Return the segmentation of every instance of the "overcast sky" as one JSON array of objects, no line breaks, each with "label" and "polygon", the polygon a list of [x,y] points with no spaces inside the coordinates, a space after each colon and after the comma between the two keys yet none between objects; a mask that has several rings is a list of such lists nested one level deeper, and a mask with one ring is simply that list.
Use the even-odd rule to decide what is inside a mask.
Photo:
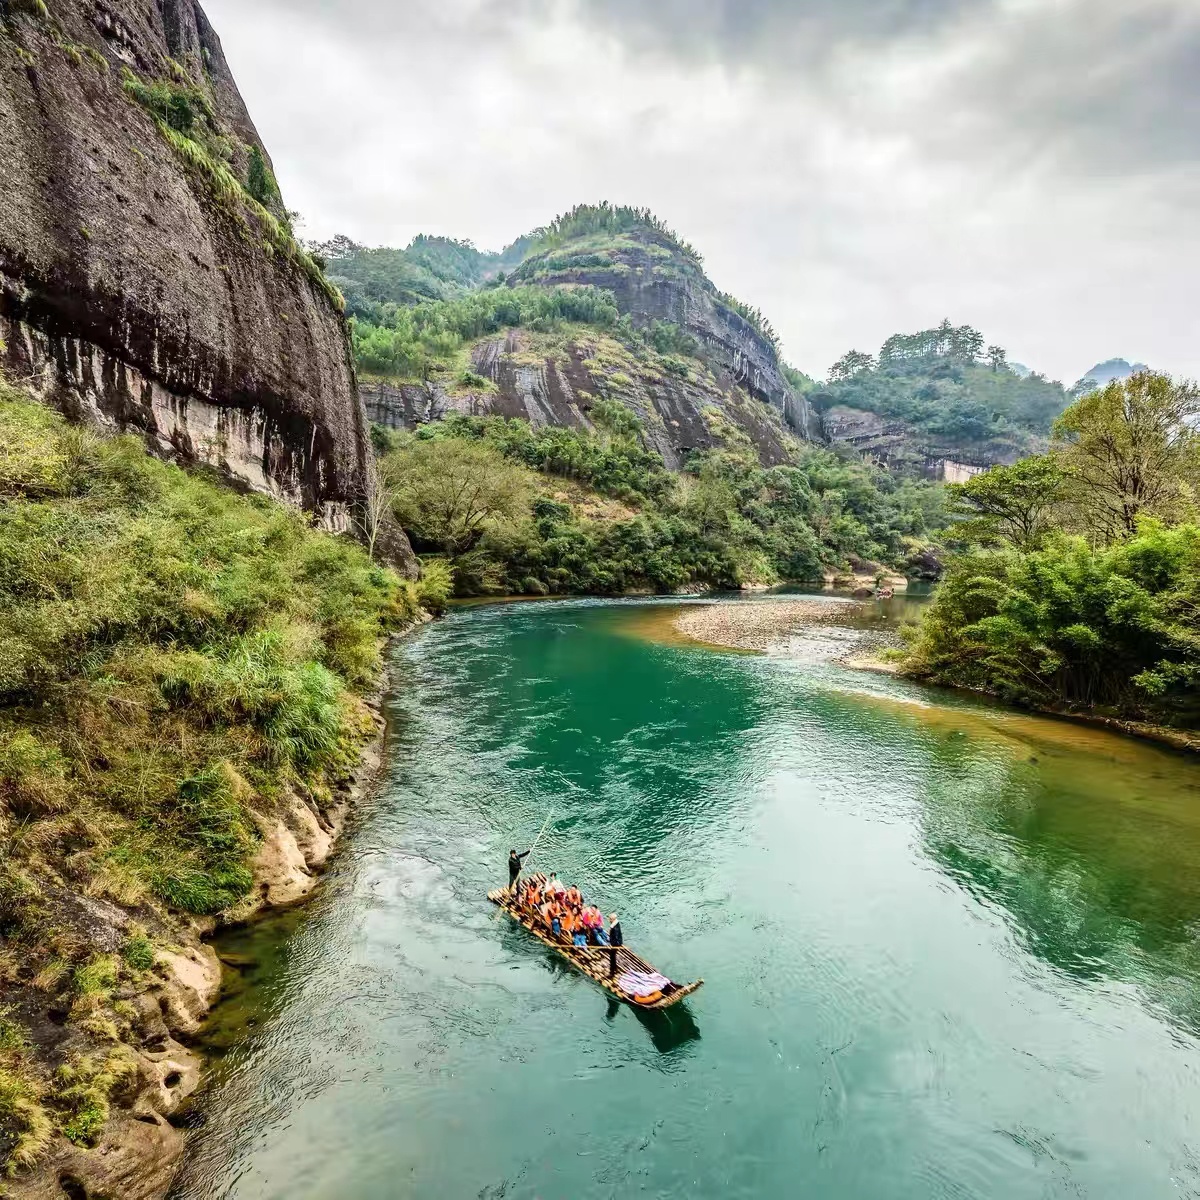
[{"label": "overcast sky", "polygon": [[274,161],[287,202],[302,213],[307,237],[344,233],[369,245],[404,245],[418,232],[451,235],[496,249],[576,203],[603,200],[649,206],[701,250],[716,284],[765,310],[797,366],[819,376],[849,348],[874,351],[890,333],[927,327],[944,317],[976,326],[1018,360],[1070,383],[1097,359],[1124,355],[1185,376],[1200,377],[1200,0],[356,0],[202,0]]}]

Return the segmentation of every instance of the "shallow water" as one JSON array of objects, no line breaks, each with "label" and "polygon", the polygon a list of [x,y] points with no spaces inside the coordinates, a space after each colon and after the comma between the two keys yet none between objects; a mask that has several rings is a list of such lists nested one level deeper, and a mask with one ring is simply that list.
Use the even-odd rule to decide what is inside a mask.
[{"label": "shallow water", "polygon": [[[1017,714],[810,661],[727,654],[646,639],[645,605],[586,603],[459,611],[399,648],[387,784],[362,811],[323,893],[306,909],[225,938],[221,952],[248,966],[209,1034],[217,1064],[180,1198],[600,1197],[1092,1198],[1200,1196],[1200,768],[1191,760],[1099,731]],[[628,942],[673,978],[708,980],[685,1005],[655,1017],[618,1005],[486,904],[483,893],[504,880],[507,847],[532,840],[549,812],[556,818],[538,859],[621,912]]]}]

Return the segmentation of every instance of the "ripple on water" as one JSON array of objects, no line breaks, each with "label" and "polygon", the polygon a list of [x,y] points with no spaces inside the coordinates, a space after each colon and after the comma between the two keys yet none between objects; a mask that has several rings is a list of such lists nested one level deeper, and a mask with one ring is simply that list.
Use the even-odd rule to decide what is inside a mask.
[{"label": "ripple on water", "polygon": [[[224,1050],[180,1198],[470,1197],[763,1196],[1124,1200],[1200,1194],[1200,1165],[1193,1150],[1200,1026],[1200,813],[1195,765],[1133,742],[930,694],[821,663],[715,654],[628,636],[633,606],[586,603],[455,614],[399,650],[388,783],[362,810],[325,891],[305,915],[231,934],[226,948],[253,961],[215,1039]],[[555,816],[538,858],[622,912],[629,942],[675,975],[709,979],[688,1005],[657,1015],[622,1008],[481,900],[502,878],[507,847],[532,840],[550,812]]]}]

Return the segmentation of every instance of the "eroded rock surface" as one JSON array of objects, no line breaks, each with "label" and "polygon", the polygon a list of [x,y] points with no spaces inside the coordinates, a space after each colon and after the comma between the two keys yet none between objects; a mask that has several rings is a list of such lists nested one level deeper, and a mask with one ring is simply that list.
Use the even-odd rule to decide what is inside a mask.
[{"label": "eroded rock surface", "polygon": [[[186,161],[145,109],[125,92],[126,69],[145,82],[195,89],[211,107],[229,173],[245,181],[252,149],[269,161],[227,65],[219,41],[196,0],[51,0],[48,17],[31,4],[0,0],[0,335],[10,376],[34,381],[34,391],[69,414],[110,429],[139,433],[160,454],[213,465],[241,484],[315,511],[330,530],[348,529],[355,508],[373,488],[373,465],[342,318],[311,264],[271,243],[268,227],[238,193],[223,196],[204,166]],[[406,546],[396,552],[410,566]]]},{"label": "eroded rock surface", "polygon": [[891,468],[921,474],[935,480],[952,483],[962,483],[993,466],[1013,463],[1026,455],[1027,451],[1008,443],[985,441],[965,445],[929,438],[904,420],[844,406],[835,406],[824,412],[824,429],[831,443],[849,447],[869,459]]},{"label": "eroded rock surface", "polygon": [[766,466],[787,462],[798,435],[786,422],[781,411],[749,394],[729,372],[711,369],[703,375],[693,370],[686,378],[625,364],[619,372],[600,368],[589,345],[577,342],[558,352],[540,357],[528,353],[529,334],[513,329],[505,335],[479,343],[472,351],[472,371],[495,385],[493,389],[448,388],[436,382],[395,386],[383,383],[363,383],[360,391],[370,421],[389,427],[411,429],[455,412],[476,416],[493,415],[526,419],[535,427],[556,426],[592,429],[589,413],[598,398],[617,398],[641,418],[648,444],[661,454],[668,469],[680,469],[689,451],[709,449],[723,444],[731,430],[740,431],[754,444]]},{"label": "eroded rock surface", "polygon": [[[648,223],[594,243],[587,238],[527,258],[506,282],[512,287],[593,287],[610,293],[621,316],[646,336],[646,345],[618,329],[583,331],[566,343],[521,329],[478,341],[471,349],[470,374],[457,381],[433,380],[420,384],[363,383],[362,396],[370,420],[392,428],[413,428],[455,412],[526,419],[534,425],[591,428],[590,412],[599,399],[619,401],[642,419],[646,440],[672,470],[682,467],[688,453],[749,439],[765,466],[790,461],[798,440],[823,441],[820,417],[785,377],[775,344],[709,282],[695,254]],[[647,349],[660,326],[671,329],[679,353]],[[471,386],[471,374],[490,386]]]}]

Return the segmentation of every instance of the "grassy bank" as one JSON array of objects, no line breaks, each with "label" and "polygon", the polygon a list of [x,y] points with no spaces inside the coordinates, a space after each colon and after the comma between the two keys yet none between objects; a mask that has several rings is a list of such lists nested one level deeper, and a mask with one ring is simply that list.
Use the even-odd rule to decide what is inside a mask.
[{"label": "grassy bank", "polygon": [[[132,1000],[150,979],[157,951],[198,918],[215,916],[238,904],[250,892],[261,818],[299,794],[319,809],[351,772],[373,725],[364,697],[380,674],[382,638],[418,615],[420,596],[414,586],[372,562],[356,544],[316,532],[305,517],[264,498],[234,494],[214,479],[153,460],[134,438],[107,440],[75,427],[0,381],[0,975],[8,1007],[0,1013],[0,1172],[27,1166],[57,1136],[88,1146],[103,1126],[110,1100],[130,1085],[138,1025]],[[116,944],[108,914],[129,914]]]}]

